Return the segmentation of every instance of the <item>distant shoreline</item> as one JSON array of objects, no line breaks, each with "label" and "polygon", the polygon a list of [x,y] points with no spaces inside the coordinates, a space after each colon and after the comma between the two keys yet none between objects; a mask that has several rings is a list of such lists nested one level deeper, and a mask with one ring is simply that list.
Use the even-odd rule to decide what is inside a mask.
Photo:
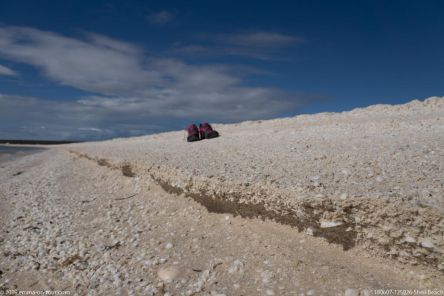
[{"label": "distant shoreline", "polygon": [[81,143],[84,141],[62,141],[42,140],[6,140],[0,139],[0,144],[4,144],[21,145],[51,145],[68,144],[77,143]]}]

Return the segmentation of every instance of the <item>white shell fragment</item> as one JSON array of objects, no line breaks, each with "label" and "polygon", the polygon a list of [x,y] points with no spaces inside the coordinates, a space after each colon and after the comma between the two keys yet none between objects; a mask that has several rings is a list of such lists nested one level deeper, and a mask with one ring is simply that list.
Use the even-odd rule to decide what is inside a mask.
[{"label": "white shell fragment", "polygon": [[339,226],[343,224],[343,222],[339,221],[332,221],[325,220],[321,221],[320,227],[323,228],[331,228]]}]

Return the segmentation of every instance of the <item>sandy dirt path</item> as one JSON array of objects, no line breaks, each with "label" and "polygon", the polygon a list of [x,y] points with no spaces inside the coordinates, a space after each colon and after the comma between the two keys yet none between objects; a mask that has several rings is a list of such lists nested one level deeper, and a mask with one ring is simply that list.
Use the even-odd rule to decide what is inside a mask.
[{"label": "sandy dirt path", "polygon": [[355,249],[345,251],[339,246],[305,234],[292,227],[258,219],[248,219],[233,215],[212,213],[191,198],[166,192],[152,180],[135,176],[124,176],[121,170],[114,170],[64,150],[54,149],[24,157],[13,162],[0,163],[0,291],[5,292],[10,289],[23,291],[60,290],[69,291],[73,295],[371,295],[378,289],[426,290],[444,291],[444,277],[438,271],[422,266],[408,266],[392,260],[371,257]]}]

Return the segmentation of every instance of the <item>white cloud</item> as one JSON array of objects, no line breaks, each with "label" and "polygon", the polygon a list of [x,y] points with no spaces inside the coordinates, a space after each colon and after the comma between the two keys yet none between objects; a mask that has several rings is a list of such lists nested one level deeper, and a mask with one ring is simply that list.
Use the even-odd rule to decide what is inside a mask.
[{"label": "white cloud", "polygon": [[150,13],[147,17],[148,19],[151,23],[159,25],[164,25],[172,21],[174,16],[171,12],[164,10],[156,12],[152,13]]},{"label": "white cloud", "polygon": [[197,41],[199,44],[175,44],[171,50],[172,53],[193,56],[200,56],[204,55],[209,56],[239,56],[263,60],[278,60],[282,59],[282,52],[290,48],[298,46],[306,41],[302,38],[297,36],[287,35],[275,32],[269,32],[255,31],[257,32],[224,34],[214,34],[210,35],[206,34],[200,35]]},{"label": "white cloud", "polygon": [[221,44],[226,44],[238,46],[243,47],[254,47],[275,48],[279,48],[293,46],[305,42],[302,38],[295,36],[287,35],[279,33],[273,32],[252,32],[248,33],[226,34],[215,35],[211,38]]},{"label": "white cloud", "polygon": [[21,62],[33,65],[42,69],[46,76],[60,83],[85,90],[109,94],[130,92],[135,86],[141,87],[148,81],[155,83],[159,77],[154,73],[140,67],[142,60],[140,55],[134,54],[133,50],[123,50],[127,48],[134,48],[130,45],[116,40],[113,45],[110,38],[99,38],[98,34],[86,41],[64,37],[54,33],[29,28],[15,27],[0,28],[0,55]]},{"label": "white cloud", "polygon": [[16,72],[9,68],[5,66],[1,65],[0,66],[0,75],[9,76],[16,76],[17,74]]},{"label": "white cloud", "polygon": [[[133,135],[152,132],[174,127],[169,122],[186,122],[195,118],[221,122],[230,122],[243,120],[269,118],[284,112],[290,112],[305,102],[304,98],[290,95],[272,88],[245,86],[241,74],[233,74],[230,68],[214,65],[190,65],[176,59],[147,57],[141,49],[131,44],[93,33],[88,33],[85,39],[70,38],[53,33],[30,28],[16,27],[0,27],[0,57],[32,65],[38,68],[50,79],[64,85],[68,85],[94,94],[80,98],[76,101],[50,101],[42,99],[18,97],[7,95],[0,96],[0,115],[4,122],[21,122],[30,126],[46,126],[46,132],[53,130],[61,135],[78,135],[82,137],[112,137],[120,135]],[[5,138],[5,130],[0,135]]]},{"label": "white cloud", "polygon": [[126,42],[119,41],[99,34],[89,32],[85,35],[87,35],[88,39],[92,41],[93,44],[107,48],[116,51],[121,52],[125,54],[138,54],[142,51],[139,48]]}]

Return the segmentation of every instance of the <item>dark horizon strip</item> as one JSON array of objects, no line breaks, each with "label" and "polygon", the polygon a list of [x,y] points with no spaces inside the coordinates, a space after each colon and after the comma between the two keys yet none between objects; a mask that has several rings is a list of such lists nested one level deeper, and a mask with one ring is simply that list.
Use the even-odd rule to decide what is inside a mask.
[{"label": "dark horizon strip", "polygon": [[63,141],[43,140],[10,140],[0,139],[0,144],[5,144],[24,145],[53,145],[64,144],[81,143],[85,141]]}]

